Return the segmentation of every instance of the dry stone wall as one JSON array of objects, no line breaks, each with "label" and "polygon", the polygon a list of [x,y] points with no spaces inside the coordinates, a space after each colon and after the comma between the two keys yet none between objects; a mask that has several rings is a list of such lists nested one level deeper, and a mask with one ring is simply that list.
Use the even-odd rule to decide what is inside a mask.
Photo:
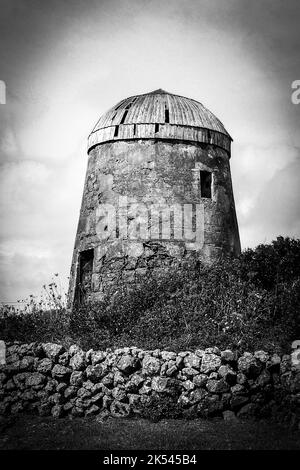
[{"label": "dry stone wall", "polygon": [[139,413],[153,398],[171,397],[177,404],[182,416],[187,418],[221,416],[225,419],[236,419],[236,417],[263,417],[273,416],[294,426],[299,426],[300,414],[300,370],[292,365],[290,355],[271,355],[264,351],[238,353],[230,350],[221,351],[216,347],[208,348],[204,350],[188,351],[178,353],[158,350],[148,351],[133,347],[102,351],[84,351],[75,345],[66,350],[62,345],[51,343],[36,343],[26,344],[13,343],[7,344],[6,363],[0,370],[0,414],[27,412],[37,413],[41,416],[51,415],[57,418],[66,415],[73,417],[97,415],[101,418],[110,417],[125,417]]}]

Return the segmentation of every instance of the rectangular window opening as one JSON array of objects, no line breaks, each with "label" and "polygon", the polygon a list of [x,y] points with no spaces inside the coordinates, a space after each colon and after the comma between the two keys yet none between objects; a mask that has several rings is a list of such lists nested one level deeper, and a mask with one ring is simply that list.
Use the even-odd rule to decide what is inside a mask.
[{"label": "rectangular window opening", "polygon": [[165,123],[169,123],[169,109],[167,108],[165,108]]},{"label": "rectangular window opening", "polygon": [[[128,110],[136,100],[138,98],[133,98],[135,99],[131,99],[133,100],[128,104],[127,105],[125,108],[125,110]],[[115,112],[116,111],[123,105],[125,100],[122,101],[122,102],[118,104],[115,108]]]},{"label": "rectangular window opening", "polygon": [[130,108],[136,100],[136,98],[133,99],[133,100],[129,102],[125,109],[129,110]]},{"label": "rectangular window opening", "polygon": [[122,105],[124,101],[124,99],[120,104],[115,107],[115,111],[119,109]]},{"label": "rectangular window opening", "polygon": [[120,124],[124,124],[128,111],[128,109],[126,108],[124,113],[123,114]]},{"label": "rectangular window opening", "polygon": [[201,197],[206,198],[211,198],[212,196],[212,173],[208,171],[200,171],[200,181],[201,193]]},{"label": "rectangular window opening", "polygon": [[118,137],[119,126],[117,126],[119,125],[115,126],[114,137]]},{"label": "rectangular window opening", "polygon": [[136,124],[134,124],[133,130],[133,134],[135,137],[136,133]]},{"label": "rectangular window opening", "polygon": [[159,131],[159,124],[157,123],[155,123],[155,133],[158,133]]},{"label": "rectangular window opening", "polygon": [[92,289],[92,280],[94,257],[94,249],[89,249],[83,251],[79,253],[78,268],[77,296],[76,296],[79,303],[83,303],[87,300],[88,296]]}]

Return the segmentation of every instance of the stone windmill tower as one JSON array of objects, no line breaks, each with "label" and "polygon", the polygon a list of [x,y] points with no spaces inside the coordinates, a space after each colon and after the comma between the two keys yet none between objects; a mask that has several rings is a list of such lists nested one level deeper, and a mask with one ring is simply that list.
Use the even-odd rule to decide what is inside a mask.
[{"label": "stone windmill tower", "polygon": [[199,102],[160,90],[126,98],[113,107],[100,118],[88,139],[88,164],[70,277],[70,303],[87,299],[93,300],[101,298],[108,286],[132,282],[136,277],[156,270],[161,271],[191,256],[208,263],[217,259],[223,254],[239,255],[240,245],[230,171],[230,148],[232,139],[220,121]]}]

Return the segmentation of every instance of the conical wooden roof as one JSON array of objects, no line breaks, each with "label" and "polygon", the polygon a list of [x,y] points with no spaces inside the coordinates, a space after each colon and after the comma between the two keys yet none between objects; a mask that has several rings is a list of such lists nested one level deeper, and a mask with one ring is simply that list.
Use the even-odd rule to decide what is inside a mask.
[{"label": "conical wooden roof", "polygon": [[211,143],[230,151],[231,138],[221,121],[201,103],[185,97],[169,93],[160,89],[144,94],[129,97],[119,102],[104,114],[100,118],[89,137],[88,144],[89,150],[96,145],[107,142],[117,140],[150,139],[156,139]]}]

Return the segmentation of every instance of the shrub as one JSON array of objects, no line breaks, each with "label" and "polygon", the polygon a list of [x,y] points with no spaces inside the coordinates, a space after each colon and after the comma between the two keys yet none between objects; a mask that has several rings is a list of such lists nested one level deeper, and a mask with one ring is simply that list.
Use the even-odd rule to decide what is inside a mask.
[{"label": "shrub", "polygon": [[11,312],[7,314],[4,313],[0,320],[1,339],[8,341],[12,341],[17,340],[23,342],[43,341],[44,342],[65,342],[68,340],[69,330],[69,315],[67,314],[65,309],[61,310],[37,311],[32,312],[18,313]]},{"label": "shrub", "polygon": [[245,350],[264,349],[271,351],[290,351],[291,342],[300,337],[300,240],[280,237],[270,244],[260,245],[256,248],[247,250],[237,259],[223,259],[209,267],[190,262],[159,275],[141,279],[129,288],[125,286],[120,287],[117,291],[108,293],[102,301],[77,306],[72,313],[70,322],[64,308],[46,311],[33,311],[25,315],[12,315],[8,318],[0,320],[0,325],[5,339],[13,339],[25,340],[36,338],[40,340],[67,337],[87,348],[101,349],[134,345],[148,349],[163,348],[177,351],[192,348],[203,348],[214,345],[224,348],[229,347]]},{"label": "shrub", "polygon": [[52,281],[48,286],[44,285],[40,298],[38,299],[31,294],[27,300],[20,302],[20,308],[11,307],[4,305],[0,312],[0,325],[1,339],[8,341],[18,340],[23,342],[44,341],[62,342],[68,340],[69,326],[69,315],[66,311],[66,296],[62,291],[60,279],[58,274],[54,274]]},{"label": "shrub", "polygon": [[260,244],[254,249],[248,249],[243,252],[240,258],[240,268],[243,279],[250,279],[256,286],[268,289],[274,288],[281,283],[288,283],[300,278],[300,239],[292,239],[288,237],[279,237],[269,244]]}]

